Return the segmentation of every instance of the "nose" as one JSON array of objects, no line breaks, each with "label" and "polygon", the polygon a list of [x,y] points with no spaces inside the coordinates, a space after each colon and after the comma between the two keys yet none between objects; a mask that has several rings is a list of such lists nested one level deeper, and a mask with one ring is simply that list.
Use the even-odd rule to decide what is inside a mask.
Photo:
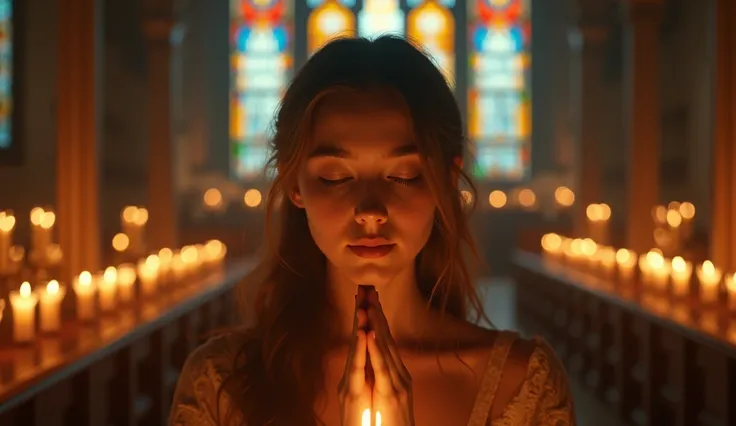
[{"label": "nose", "polygon": [[388,219],[388,213],[385,205],[375,198],[366,198],[359,203],[355,210],[355,219],[358,224],[370,226],[373,225],[382,225],[386,223]]}]

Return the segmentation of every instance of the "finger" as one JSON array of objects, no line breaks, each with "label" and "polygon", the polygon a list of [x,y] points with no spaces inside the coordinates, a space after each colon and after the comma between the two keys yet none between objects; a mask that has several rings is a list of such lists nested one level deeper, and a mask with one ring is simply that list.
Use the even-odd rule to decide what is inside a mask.
[{"label": "finger", "polygon": [[356,395],[360,394],[364,391],[366,383],[365,371],[367,356],[367,342],[366,333],[362,330],[358,330],[356,334],[356,346],[354,355],[351,364],[348,364],[350,369],[349,376],[349,390],[351,394]]},{"label": "finger", "polygon": [[353,362],[357,341],[357,332],[360,328],[360,319],[358,305],[358,296],[356,293],[355,300],[355,306],[353,322],[352,330],[351,335],[352,337],[350,341],[349,348],[346,360],[345,369],[343,376],[343,380],[348,377],[350,366]]},{"label": "finger", "polygon": [[367,339],[367,347],[375,377],[374,390],[383,395],[390,395],[394,393],[396,389],[396,383],[394,383],[394,376],[391,372],[392,366],[392,361],[386,352],[380,348],[375,336],[375,332],[371,332]]},{"label": "finger", "polygon": [[373,325],[374,329],[379,331],[378,345],[391,359],[395,367],[394,371],[406,382],[410,381],[410,375],[401,358],[394,340],[391,334],[386,317],[380,309],[380,305],[377,298],[373,300],[372,305],[368,312],[369,320]]}]

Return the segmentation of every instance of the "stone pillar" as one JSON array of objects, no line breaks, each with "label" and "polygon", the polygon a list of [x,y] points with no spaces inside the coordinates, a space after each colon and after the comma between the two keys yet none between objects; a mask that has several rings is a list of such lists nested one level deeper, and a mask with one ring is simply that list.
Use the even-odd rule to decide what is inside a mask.
[{"label": "stone pillar", "polygon": [[104,104],[101,100],[102,50],[102,0],[61,0],[58,9],[60,22],[58,48],[59,67],[58,71],[56,181],[56,208],[58,216],[58,234],[64,257],[64,269],[67,274],[77,274],[84,270],[95,271],[101,267],[100,207],[99,200],[100,135],[101,111]]},{"label": "stone pillar", "polygon": [[627,212],[626,218],[627,228],[626,236],[629,248],[641,253],[654,247],[653,233],[654,225],[651,214],[652,208],[659,202],[660,188],[660,148],[661,128],[660,83],[660,26],[662,10],[662,0],[624,0],[625,41],[624,46],[624,123],[627,133],[626,148],[628,153]]},{"label": "stone pillar", "polygon": [[714,141],[712,165],[713,169],[713,213],[710,239],[711,243],[710,256],[719,267],[729,271],[736,271],[736,119],[736,2],[732,0],[716,0],[715,5],[716,40],[715,59],[716,64],[715,81]]},{"label": "stone pillar", "polygon": [[568,30],[568,41],[571,52],[571,97],[576,153],[575,157],[577,180],[575,211],[575,219],[576,235],[587,237],[586,207],[590,204],[602,202],[602,173],[603,163],[600,157],[600,147],[603,139],[604,121],[602,116],[605,112],[605,96],[603,84],[603,72],[605,60],[605,51],[609,33],[609,25],[606,10],[602,8],[603,2],[586,0],[577,0],[572,27]]},{"label": "stone pillar", "polygon": [[183,36],[184,28],[179,16],[186,0],[143,0],[143,27],[146,38],[148,75],[148,124],[149,129],[148,152],[148,201],[149,221],[147,225],[148,248],[153,250],[177,246],[178,232],[178,197],[176,181],[176,142],[177,138],[174,100],[180,98],[176,91],[180,89],[175,86],[173,76],[179,63],[175,61]]}]

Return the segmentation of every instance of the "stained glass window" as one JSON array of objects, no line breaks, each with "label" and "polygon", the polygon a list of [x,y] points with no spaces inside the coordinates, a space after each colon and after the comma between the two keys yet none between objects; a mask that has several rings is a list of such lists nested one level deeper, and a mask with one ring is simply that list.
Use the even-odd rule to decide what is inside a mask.
[{"label": "stained glass window", "polygon": [[9,148],[12,142],[11,137],[11,121],[13,104],[12,95],[12,72],[13,68],[12,35],[12,0],[0,0],[0,149]]},{"label": "stained glass window", "polygon": [[530,13],[529,0],[471,0],[469,4],[470,22],[469,77],[469,132],[476,162],[472,173],[479,178],[516,180],[525,178],[529,174],[531,119],[530,88]]},{"label": "stained glass window", "polygon": [[308,54],[311,55],[331,40],[337,37],[352,36],[356,35],[356,20],[354,12],[350,9],[355,6],[355,0],[308,0],[308,6],[311,10],[308,18],[307,27],[307,45]]},{"label": "stained glass window", "polygon": [[254,178],[262,173],[268,154],[268,140],[271,135],[271,124],[282,95],[290,77],[293,59],[291,54],[292,32],[291,24],[293,20],[289,0],[231,0],[231,92],[230,127],[233,172],[237,178]]},{"label": "stained glass window", "polygon": [[432,58],[445,75],[446,79],[454,85],[455,61],[455,22],[450,9],[454,6],[454,0],[414,0],[407,3],[410,9],[407,19],[407,37],[411,40],[420,44]]},{"label": "stained glass window", "polygon": [[403,36],[405,33],[405,13],[401,8],[398,0],[363,0],[363,6],[358,14],[358,35],[362,37],[373,38],[383,35],[389,34]]}]

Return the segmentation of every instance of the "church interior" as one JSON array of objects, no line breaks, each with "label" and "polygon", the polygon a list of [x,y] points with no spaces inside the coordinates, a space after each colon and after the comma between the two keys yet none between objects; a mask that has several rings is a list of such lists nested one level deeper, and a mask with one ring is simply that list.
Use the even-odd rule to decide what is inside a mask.
[{"label": "church interior", "polygon": [[178,374],[189,352],[214,333],[243,321],[233,296],[264,240],[263,203],[272,174],[264,172],[273,117],[288,81],[317,49],[336,36],[398,34],[421,44],[451,84],[467,127],[466,171],[476,182],[477,192],[462,188],[485,265],[477,286],[493,326],[544,337],[556,351],[569,374],[580,426],[736,425],[736,0],[72,0],[0,0],[0,426],[161,426],[166,422]]}]

